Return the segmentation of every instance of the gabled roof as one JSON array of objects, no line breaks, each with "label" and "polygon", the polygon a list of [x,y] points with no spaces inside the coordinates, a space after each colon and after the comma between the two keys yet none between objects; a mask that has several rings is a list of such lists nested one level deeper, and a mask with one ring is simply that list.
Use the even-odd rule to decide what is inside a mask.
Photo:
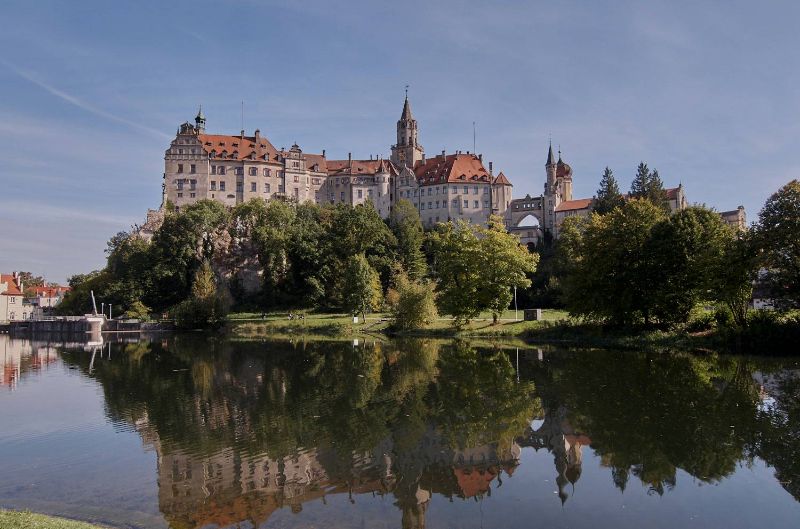
[{"label": "gabled roof", "polygon": [[199,134],[198,138],[205,152],[209,155],[213,150],[218,157],[224,150],[230,158],[234,151],[238,153],[237,159],[248,159],[251,155],[251,153],[255,153],[255,158],[263,161],[266,154],[269,161],[276,161],[279,152],[266,137],[260,137],[257,143],[254,136],[224,135]]},{"label": "gabled roof", "polygon": [[490,182],[491,177],[483,165],[479,157],[473,154],[451,154],[453,155],[438,156],[418,162],[414,169],[419,185],[431,185],[443,183],[453,183]]},{"label": "gabled roof", "polygon": [[18,287],[12,274],[0,274],[0,283],[7,283],[7,289],[1,295],[16,296],[22,296],[23,294]]},{"label": "gabled roof", "polygon": [[509,181],[502,171],[501,171],[495,179],[493,183],[497,185],[505,185],[512,186],[511,182]]},{"label": "gabled roof", "polygon": [[41,286],[32,288],[36,297],[56,297],[69,291],[71,287],[65,286]]},{"label": "gabled roof", "polygon": [[400,174],[394,163],[387,160],[379,159],[373,160],[327,160],[327,166],[328,176],[356,176],[360,175],[369,176],[384,172],[394,175]]}]

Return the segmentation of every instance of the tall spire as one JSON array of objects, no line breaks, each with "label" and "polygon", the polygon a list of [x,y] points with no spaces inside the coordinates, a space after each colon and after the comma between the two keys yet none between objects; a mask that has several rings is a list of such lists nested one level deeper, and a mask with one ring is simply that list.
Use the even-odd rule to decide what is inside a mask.
[{"label": "tall spire", "polygon": [[552,147],[552,142],[550,142],[549,147],[547,160],[546,165],[553,165],[554,163],[554,157]]},{"label": "tall spire", "polygon": [[413,118],[411,111],[410,104],[408,99],[407,92],[406,91],[406,96],[405,98],[404,105],[401,117],[401,120],[405,120],[409,121],[414,119]]}]

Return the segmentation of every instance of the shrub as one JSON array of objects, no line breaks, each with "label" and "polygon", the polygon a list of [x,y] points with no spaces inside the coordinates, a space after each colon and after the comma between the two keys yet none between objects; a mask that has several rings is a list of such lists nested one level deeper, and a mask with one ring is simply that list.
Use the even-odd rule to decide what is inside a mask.
[{"label": "shrub", "polygon": [[437,316],[434,285],[427,281],[413,281],[407,278],[404,274],[400,274],[396,280],[397,300],[391,309],[393,329],[405,331],[423,328],[433,322]]},{"label": "shrub", "polygon": [[128,318],[143,320],[143,321],[148,320],[151,312],[151,309],[145,305],[140,301],[137,300],[131,304],[130,308],[125,312],[125,317]]},{"label": "shrub", "polygon": [[692,315],[692,316],[685,328],[690,333],[707,331],[713,328],[716,322],[715,313],[704,311]]}]

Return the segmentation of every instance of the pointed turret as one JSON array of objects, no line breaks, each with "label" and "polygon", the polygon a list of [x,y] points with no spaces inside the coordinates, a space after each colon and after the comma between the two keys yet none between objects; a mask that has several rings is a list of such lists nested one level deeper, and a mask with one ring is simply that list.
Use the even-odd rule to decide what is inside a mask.
[{"label": "pointed turret", "polygon": [[554,158],[552,147],[552,143],[550,143],[548,153],[546,165],[547,166],[553,165],[555,163]]},{"label": "pointed turret", "polygon": [[392,150],[391,161],[395,164],[400,167],[406,166],[413,169],[418,162],[424,157],[424,150],[418,141],[418,135],[417,122],[414,118],[411,109],[407,93],[406,94],[401,117],[397,122],[397,143],[392,146]]},{"label": "pointed turret", "polygon": [[202,106],[200,104],[198,112],[195,118],[196,128],[201,133],[205,131],[206,118],[205,117],[202,110]]},{"label": "pointed turret", "polygon": [[406,96],[402,113],[400,120],[413,120],[413,117],[410,106],[410,103],[407,96]]}]

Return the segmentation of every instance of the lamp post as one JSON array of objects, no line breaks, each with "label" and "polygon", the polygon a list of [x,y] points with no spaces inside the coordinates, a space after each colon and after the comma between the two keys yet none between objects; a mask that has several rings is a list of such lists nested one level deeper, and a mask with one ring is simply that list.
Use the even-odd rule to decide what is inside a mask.
[{"label": "lamp post", "polygon": [[113,304],[109,303],[109,320],[113,319],[112,318],[112,305]]},{"label": "lamp post", "polygon": [[514,286],[514,294],[515,314],[515,321],[518,321],[518,316],[517,297],[517,288],[518,287]]}]

